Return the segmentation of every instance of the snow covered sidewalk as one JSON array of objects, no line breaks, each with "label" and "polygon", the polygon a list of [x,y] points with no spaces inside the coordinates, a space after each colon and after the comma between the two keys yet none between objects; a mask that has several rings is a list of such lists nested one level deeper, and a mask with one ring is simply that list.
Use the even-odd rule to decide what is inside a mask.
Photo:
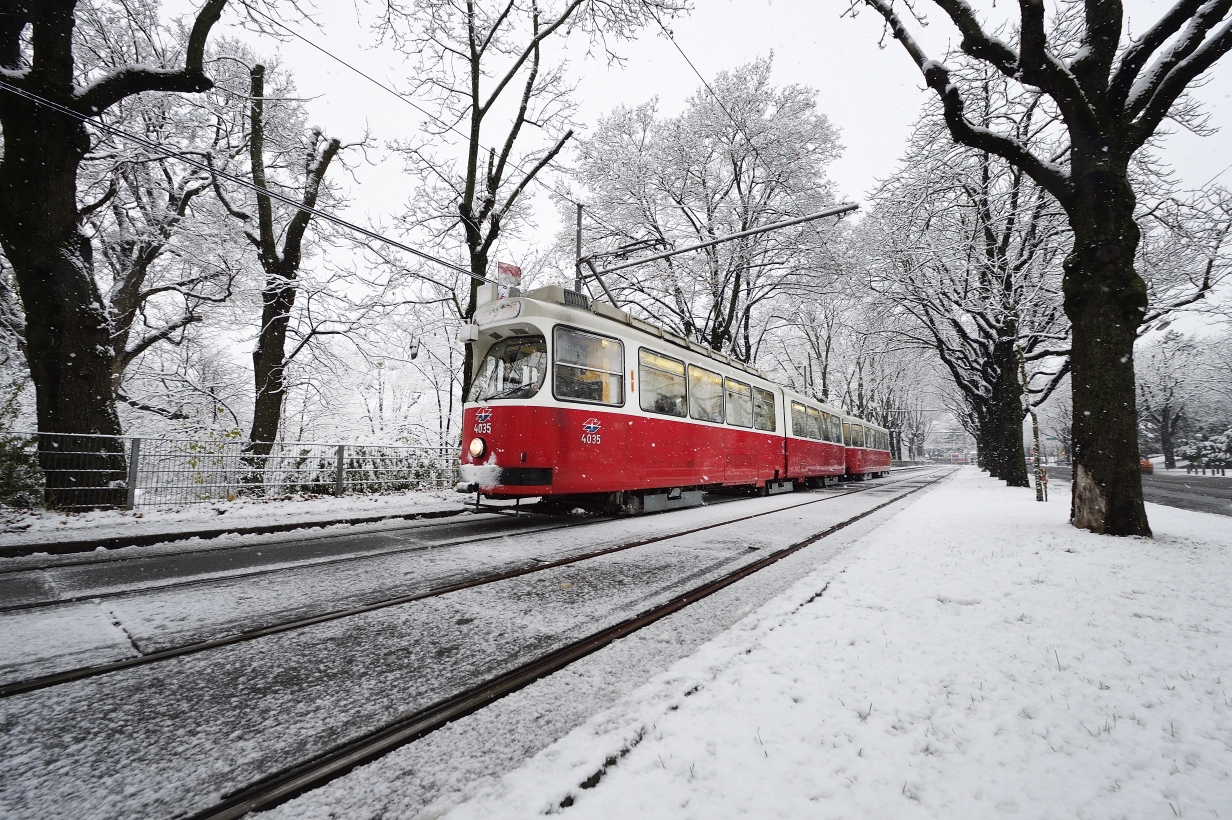
[{"label": "snow covered sidewalk", "polygon": [[1232,818],[1232,599],[1232,529],[1225,518],[1149,504],[1155,540],[1098,537],[1068,527],[1066,498],[1038,505],[1029,491],[1009,490],[969,467],[853,546],[849,551],[628,697],[499,780],[476,785],[450,818],[529,817],[548,812],[579,818],[873,817]]}]

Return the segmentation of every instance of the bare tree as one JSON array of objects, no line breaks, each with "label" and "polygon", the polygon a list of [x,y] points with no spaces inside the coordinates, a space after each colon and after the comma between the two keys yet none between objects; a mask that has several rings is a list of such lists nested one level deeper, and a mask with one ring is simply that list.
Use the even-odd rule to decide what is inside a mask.
[{"label": "bare tree", "polygon": [[[85,118],[98,116],[126,98],[147,91],[203,92],[213,85],[202,69],[206,41],[227,0],[206,0],[197,15],[179,68],[162,65],[122,65],[81,77],[73,58],[76,0],[3,0],[0,4],[0,121],[5,151],[0,162],[0,244],[14,270],[26,318],[24,350],[35,387],[40,431],[118,435],[121,431],[114,401],[115,350],[112,344],[112,325],[94,277],[90,244],[80,232],[81,210],[77,200],[77,171],[92,142]],[[48,473],[47,500],[51,504],[116,503],[122,492],[123,457],[113,439],[92,439],[105,454],[87,470],[64,469],[52,448],[40,447],[40,458]]]},{"label": "bare tree", "polygon": [[[868,248],[868,286],[897,306],[906,320],[889,324],[889,333],[907,344],[935,352],[965,400],[982,467],[1011,486],[1029,487],[1021,429],[1028,405],[1020,375],[1020,360],[1061,359],[1037,390],[1046,397],[1067,370],[1068,328],[1062,309],[1060,260],[1069,237],[1064,215],[1053,198],[1020,169],[990,153],[956,145],[948,139],[937,105],[927,105],[912,135],[900,169],[874,195],[874,210],[865,227],[864,247]],[[1018,142],[1038,150],[1057,138],[1051,127],[1055,121],[1038,94],[1012,98],[1009,85],[990,69],[976,65],[959,69],[971,89],[972,117],[981,126],[1012,130]]]},{"label": "bare tree", "polygon": [[[82,162],[78,178],[83,233],[90,238],[97,262],[95,273],[112,322],[113,381],[118,399],[131,407],[175,419],[179,412],[162,406],[158,396],[135,395],[126,383],[126,370],[157,344],[183,345],[188,327],[204,320],[208,310],[228,300],[244,267],[235,242],[243,239],[220,204],[207,194],[214,176],[164,153],[167,148],[197,159],[227,158],[242,149],[245,137],[237,114],[243,113],[247,75],[240,95],[227,87],[235,74],[231,55],[244,48],[225,39],[206,50],[218,85],[199,95],[149,94],[132,96],[117,103],[106,114],[107,124],[163,147],[161,152],[102,130]],[[89,3],[78,9],[78,59],[84,71],[133,64],[170,63],[186,48],[187,30],[160,25],[154,0],[123,0],[117,4]]]},{"label": "bare tree", "polygon": [[[593,224],[586,237],[588,250],[617,250],[633,245],[667,247],[703,242],[815,211],[833,202],[833,189],[825,169],[839,155],[838,132],[816,106],[817,91],[797,84],[776,89],[770,81],[771,60],[761,59],[718,75],[709,88],[699,88],[678,117],[659,117],[655,100],[633,109],[619,108],[600,122],[593,136],[581,145],[578,178],[586,193]],[[786,290],[802,296],[835,272],[826,245],[828,230],[807,224],[738,240],[617,273],[609,284],[613,297],[686,336],[743,361],[755,360],[766,322],[774,322],[772,301]]]},{"label": "bare tree", "polygon": [[[1181,113],[1184,91],[1232,47],[1232,3],[1179,0],[1139,37],[1123,42],[1124,7],[1116,0],[1096,0],[1063,6],[1074,14],[1077,37],[1046,32],[1043,0],[1018,0],[1017,48],[981,23],[973,7],[960,0],[933,0],[961,33],[960,49],[968,56],[989,65],[1015,83],[1044,92],[1054,105],[1069,135],[1066,156],[1042,155],[1022,143],[1014,132],[973,122],[966,109],[971,90],[944,62],[929,58],[906,24],[918,13],[910,1],[896,8],[893,0],[862,0],[882,17],[889,33],[901,43],[943,105],[946,124],[955,141],[1003,158],[1052,195],[1065,211],[1073,234],[1073,247],[1064,264],[1064,306],[1072,326],[1071,357],[1074,416],[1073,525],[1096,532],[1120,535],[1149,535],[1138,463],[1136,401],[1133,364],[1133,344],[1148,307],[1147,288],[1134,265],[1141,232],[1135,220],[1136,193],[1130,175],[1131,162],[1169,116]],[[854,0],[849,11],[857,11],[861,0]]]},{"label": "bare tree", "polygon": [[1139,351],[1138,383],[1140,420],[1142,437],[1153,443],[1157,443],[1165,459],[1165,469],[1175,469],[1179,433],[1192,409],[1198,351],[1193,340],[1173,331],[1167,331],[1163,337]]},{"label": "bare tree", "polygon": [[[288,210],[285,226],[277,226],[274,200],[266,191],[270,186],[289,187],[276,182],[267,171],[266,67],[258,63],[250,69],[250,96],[248,147],[249,174],[259,190],[255,195],[256,216],[231,204],[220,186],[216,191],[231,213],[250,227],[244,233],[256,252],[266,278],[261,293],[261,321],[253,354],[254,382],[254,404],[247,452],[266,457],[277,439],[287,387],[286,371],[288,364],[316,333],[299,340],[289,351],[287,347],[288,330],[299,289],[300,269],[304,254],[304,242],[328,169],[342,147],[339,138],[326,139],[319,129],[313,129],[298,153],[285,146],[277,146],[278,165],[296,177],[292,187],[304,208]],[[299,168],[286,169],[288,154],[300,154]]]},{"label": "bare tree", "polygon": [[[463,4],[449,0],[387,0],[380,31],[419,64],[413,90],[417,96],[435,99],[439,114],[424,127],[433,144],[401,144],[408,165],[423,183],[406,224],[437,238],[450,238],[465,250],[471,274],[469,281],[454,278],[443,282],[465,321],[474,315],[479,285],[488,274],[489,262],[501,237],[519,223],[528,186],[561,151],[572,135],[574,105],[563,62],[545,60],[545,47],[571,33],[589,35],[596,44],[625,37],[658,15],[684,9],[676,0],[473,0]],[[466,348],[462,379],[464,394],[471,380],[471,350]]]}]

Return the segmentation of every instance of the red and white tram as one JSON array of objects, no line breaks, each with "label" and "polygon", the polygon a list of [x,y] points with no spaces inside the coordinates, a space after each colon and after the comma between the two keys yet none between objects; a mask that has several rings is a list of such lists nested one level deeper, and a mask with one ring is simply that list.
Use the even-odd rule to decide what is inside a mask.
[{"label": "red and white tram", "polygon": [[514,298],[494,299],[495,286],[482,287],[489,301],[476,311],[475,324],[464,327],[462,339],[472,345],[475,376],[464,406],[460,490],[495,497],[567,497],[581,504],[640,512],[698,503],[705,488],[749,486],[764,492],[787,492],[797,483],[819,483],[880,475],[890,468],[887,431],[769,381],[757,370],[585,296],[551,285]]}]

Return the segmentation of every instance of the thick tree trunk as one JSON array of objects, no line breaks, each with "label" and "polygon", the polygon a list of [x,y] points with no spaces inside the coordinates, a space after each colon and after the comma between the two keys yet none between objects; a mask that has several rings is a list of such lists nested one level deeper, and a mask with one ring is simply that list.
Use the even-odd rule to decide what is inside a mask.
[{"label": "thick tree trunk", "polygon": [[1073,455],[1072,524],[1101,534],[1151,536],[1144,507],[1139,462],[1136,398],[1133,357],[1136,332],[1147,305],[1147,287],[1132,266],[1140,235],[1133,217],[1135,198],[1125,169],[1104,166],[1084,169],[1076,151],[1074,175],[1075,203],[1068,209],[1074,234],[1074,249],[1064,262],[1064,307],[1072,325]]},{"label": "thick tree trunk", "polygon": [[1017,356],[1013,337],[998,340],[994,347],[993,358],[999,376],[993,384],[986,411],[985,446],[990,474],[1012,487],[1030,487],[1025,458],[1022,427],[1024,415],[1022,403],[1022,388],[1018,374]]},{"label": "thick tree trunk", "polygon": [[[112,378],[114,362],[110,323],[93,275],[89,241],[77,231],[76,172],[90,141],[82,124],[61,114],[10,98],[4,120],[4,153],[0,168],[0,242],[13,269],[26,317],[38,318],[27,322],[25,353],[36,392],[38,425],[41,432],[119,436],[122,431],[116,411]],[[106,506],[124,502],[125,461],[121,442],[106,438],[73,438],[69,444],[52,436],[40,437],[40,462],[46,477],[46,504],[55,507]]]}]

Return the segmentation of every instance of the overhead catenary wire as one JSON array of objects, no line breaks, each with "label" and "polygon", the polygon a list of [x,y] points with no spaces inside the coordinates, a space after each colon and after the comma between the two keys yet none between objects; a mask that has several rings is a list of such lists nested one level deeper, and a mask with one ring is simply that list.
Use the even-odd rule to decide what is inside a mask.
[{"label": "overhead catenary wire", "polygon": [[[594,271],[598,276],[643,264],[668,258],[672,256],[713,246],[724,242],[768,232],[809,222],[829,216],[838,216],[859,208],[857,203],[845,203],[816,213],[731,234],[711,240],[620,264],[601,270]],[[584,257],[578,261],[587,263],[591,262],[591,257]]]},{"label": "overhead catenary wire", "polygon": [[[171,149],[138,135],[105,123],[34,93],[0,80],[0,90],[6,91],[41,106],[78,120],[115,136],[177,160],[208,174],[269,197],[295,209],[408,253],[418,258],[481,281],[495,283],[492,279],[476,274],[461,266],[331,214],[304,205],[287,196],[211,166],[182,152]],[[423,274],[409,271],[413,275],[441,288],[448,286]]]},{"label": "overhead catenary wire", "polygon": [[[283,22],[245,3],[245,9],[260,16],[302,42],[340,64],[435,122],[445,129],[452,132],[465,139],[470,139],[470,135],[419,105],[402,93],[382,82],[315,42],[307,38]],[[530,176],[530,180],[550,192],[575,205],[583,205],[569,194],[551,185],[537,176]],[[587,212],[586,217],[611,231],[618,230],[593,214]],[[527,173],[515,159],[510,163],[522,173]],[[481,146],[491,150],[489,146]]]}]

